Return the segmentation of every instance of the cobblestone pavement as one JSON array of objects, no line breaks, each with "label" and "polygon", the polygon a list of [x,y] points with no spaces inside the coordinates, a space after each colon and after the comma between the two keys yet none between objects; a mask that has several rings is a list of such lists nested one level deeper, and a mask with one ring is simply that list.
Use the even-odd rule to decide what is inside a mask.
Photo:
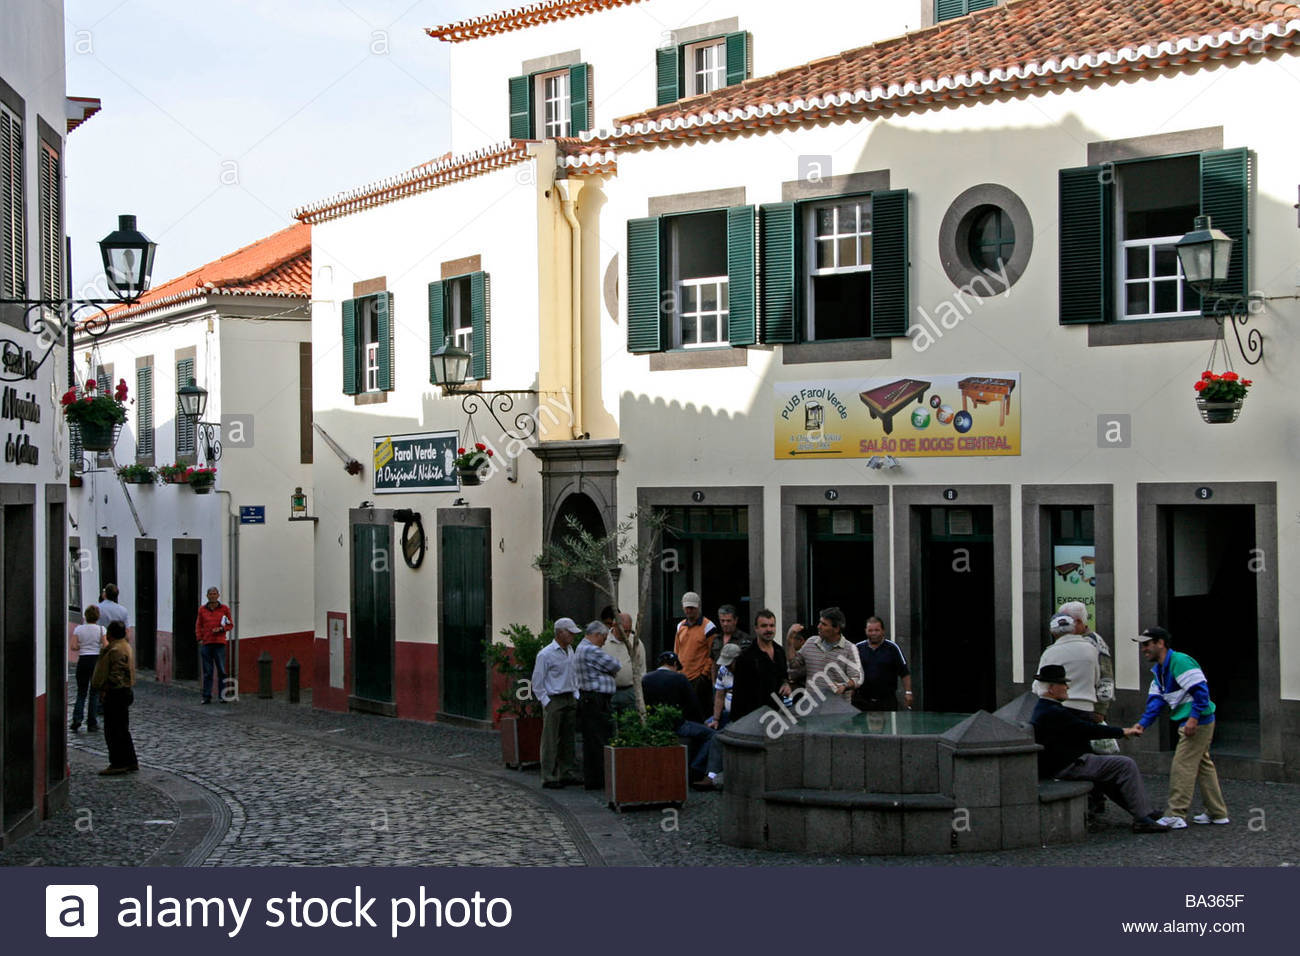
[{"label": "cobblestone pavement", "polygon": [[[137,775],[101,779],[95,772],[106,763],[102,736],[72,735],[69,805],[34,834],[0,854],[0,865],[523,865],[644,864],[666,866],[917,865],[1110,866],[1300,866],[1300,786],[1230,780],[1222,782],[1234,822],[1224,827],[1195,826],[1166,835],[1138,836],[1129,832],[1127,815],[1112,806],[1098,829],[1082,844],[999,852],[917,857],[808,856],[726,847],[716,840],[721,795],[692,792],[681,811],[647,809],[615,814],[605,809],[602,796],[577,789],[541,791],[536,772],[503,771],[495,733],[360,714],[340,714],[251,697],[226,705],[199,706],[194,684],[158,685],[145,676],[132,709],[133,731],[144,770]],[[1151,799],[1163,800],[1168,778],[1147,777]]]}]

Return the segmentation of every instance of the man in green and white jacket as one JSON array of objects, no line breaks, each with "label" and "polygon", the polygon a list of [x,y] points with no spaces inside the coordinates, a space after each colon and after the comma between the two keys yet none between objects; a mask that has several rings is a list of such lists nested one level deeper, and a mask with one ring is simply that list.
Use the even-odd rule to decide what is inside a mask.
[{"label": "man in green and white jacket", "polygon": [[1167,810],[1160,822],[1171,829],[1185,828],[1195,785],[1199,782],[1206,811],[1192,818],[1192,822],[1200,824],[1226,824],[1230,822],[1214,764],[1209,754],[1215,723],[1215,706],[1209,697],[1208,684],[1199,664],[1191,656],[1169,649],[1170,633],[1161,626],[1146,628],[1134,641],[1139,644],[1143,657],[1152,664],[1153,678],[1145,711],[1134,728],[1139,734],[1154,722],[1163,708],[1169,706],[1171,718],[1180,730],[1171,767]]}]

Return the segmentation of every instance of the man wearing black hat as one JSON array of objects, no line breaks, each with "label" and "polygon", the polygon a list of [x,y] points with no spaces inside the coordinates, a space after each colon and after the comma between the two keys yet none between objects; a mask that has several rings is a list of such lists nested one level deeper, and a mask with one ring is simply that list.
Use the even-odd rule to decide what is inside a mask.
[{"label": "man wearing black hat", "polygon": [[1090,753],[1091,740],[1135,736],[1138,732],[1131,728],[1121,728],[1095,723],[1086,716],[1063,705],[1069,694],[1065,667],[1059,664],[1046,664],[1032,679],[1041,682],[1040,697],[1031,718],[1036,740],[1043,748],[1039,756],[1039,779],[1087,780],[1133,816],[1133,831],[1137,833],[1163,833],[1169,829],[1156,819],[1136,763],[1127,756],[1103,756]]}]

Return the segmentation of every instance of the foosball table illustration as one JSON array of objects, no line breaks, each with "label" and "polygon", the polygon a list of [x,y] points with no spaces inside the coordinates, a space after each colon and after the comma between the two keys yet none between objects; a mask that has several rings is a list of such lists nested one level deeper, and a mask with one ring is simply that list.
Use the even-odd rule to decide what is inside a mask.
[{"label": "foosball table illustration", "polygon": [[1005,425],[1006,416],[1010,410],[1010,398],[1015,386],[1015,380],[983,377],[969,377],[960,381],[958,385],[962,398],[962,407],[965,412],[969,400],[973,407],[997,402],[999,406],[999,426]]}]

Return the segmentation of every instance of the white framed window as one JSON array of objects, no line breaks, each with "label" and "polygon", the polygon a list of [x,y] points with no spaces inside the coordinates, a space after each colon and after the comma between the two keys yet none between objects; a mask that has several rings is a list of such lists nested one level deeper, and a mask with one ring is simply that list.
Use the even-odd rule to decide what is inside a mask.
[{"label": "white framed window", "polygon": [[363,391],[379,391],[380,362],[378,316],[372,298],[366,298],[364,302],[364,311],[363,315],[365,335],[364,372],[365,386]]},{"label": "white framed window", "polygon": [[567,137],[571,135],[571,104],[570,73],[568,69],[540,74],[534,77],[535,88],[534,101],[537,105],[536,126],[539,132],[539,138]]},{"label": "white framed window", "polygon": [[871,268],[872,264],[872,214],[870,197],[860,197],[806,204],[803,209],[805,245],[805,273],[808,278],[805,290],[806,342],[870,337]]},{"label": "white framed window", "polygon": [[1117,292],[1120,301],[1117,313],[1122,320],[1192,317],[1200,314],[1199,299],[1185,281],[1175,246],[1200,211],[1200,158],[1192,155],[1121,164],[1117,168],[1118,237]]},{"label": "white framed window", "polygon": [[687,45],[685,51],[685,96],[689,97],[713,92],[725,86],[727,74],[726,63],[726,39],[714,39]]},{"label": "white framed window", "polygon": [[729,285],[727,255],[727,223],[725,211],[677,215],[669,221],[669,246],[673,316],[673,347],[684,349],[726,346],[729,340]]},{"label": "white framed window", "polygon": [[473,352],[473,336],[471,302],[471,284],[469,275],[447,280],[448,307],[447,325],[456,347],[468,352]]}]

